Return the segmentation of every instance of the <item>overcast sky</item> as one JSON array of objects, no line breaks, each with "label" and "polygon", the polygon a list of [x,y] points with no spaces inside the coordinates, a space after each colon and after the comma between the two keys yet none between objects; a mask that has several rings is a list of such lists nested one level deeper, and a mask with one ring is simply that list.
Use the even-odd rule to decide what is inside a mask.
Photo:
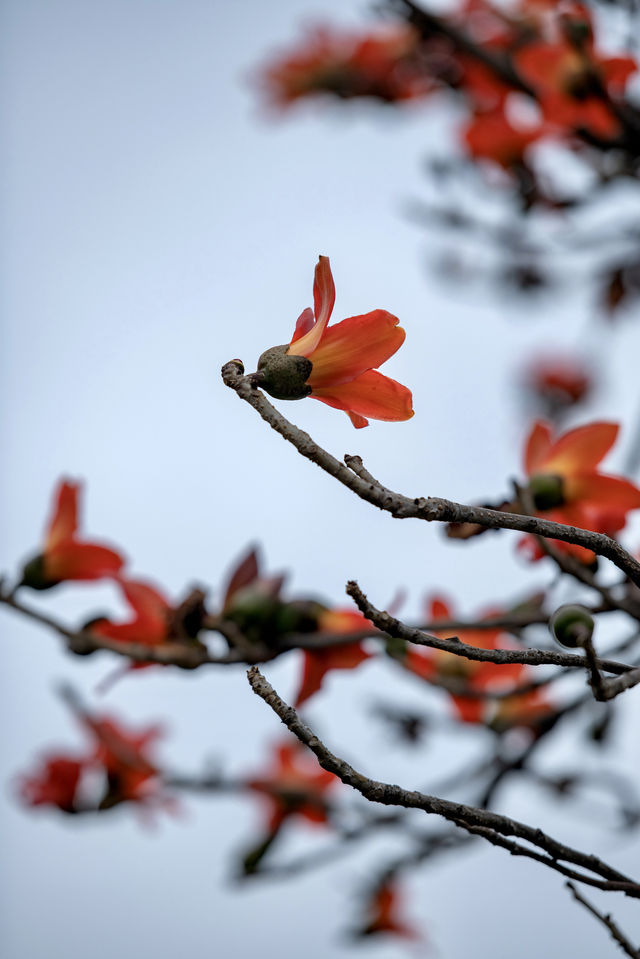
[{"label": "overcast sky", "polygon": [[[5,0],[1,13],[4,141],[2,164],[3,277],[2,423],[4,528],[1,569],[11,571],[39,544],[54,485],[61,474],[86,479],[85,529],[124,547],[136,574],[154,579],[175,597],[192,581],[209,584],[214,601],[232,561],[251,542],[260,542],[269,571],[291,570],[290,589],[343,604],[345,580],[355,577],[382,606],[402,587],[408,591],[407,616],[416,616],[428,591],[448,591],[465,615],[550,582],[551,570],[522,566],[509,534],[462,546],[443,541],[440,530],[378,514],[293,452],[220,382],[220,365],[239,355],[251,369],[263,349],[289,340],[298,313],[312,302],[313,269],[319,254],[330,255],[337,291],[335,319],[381,307],[400,316],[408,341],[384,370],[414,390],[414,419],[355,432],[345,415],[312,401],[286,405],[285,412],[336,455],[359,452],[375,476],[411,495],[444,495],[465,501],[502,494],[519,470],[526,420],[512,383],[519,365],[540,347],[597,346],[610,371],[592,412],[620,420],[634,409],[640,327],[626,321],[611,335],[596,327],[585,289],[578,285],[558,308],[527,308],[448,284],[428,269],[441,247],[439,238],[420,231],[403,213],[408,201],[426,194],[423,158],[453,150],[452,116],[429,106],[398,111],[352,105],[300,110],[278,121],[267,116],[250,78],[272,50],[288,46],[305,21],[365,22],[367,5],[339,0],[240,0]],[[53,690],[57,681],[70,680],[94,702],[140,724],[162,719],[168,730],[162,754],[172,768],[194,772],[212,755],[237,774],[262,769],[266,747],[280,737],[279,723],[248,690],[243,670],[200,670],[195,676],[150,669],[122,681],[101,703],[92,691],[114,664],[106,654],[79,661],[63,654],[54,636],[3,612],[4,660],[2,787],[5,859],[2,914],[6,959],[112,959],[113,955],[284,956],[352,955],[337,936],[354,918],[353,892],[396,846],[383,842],[339,865],[288,884],[233,886],[234,857],[258,833],[261,809],[251,798],[184,799],[182,816],[145,831],[130,808],[78,824],[46,811],[27,812],[15,803],[15,778],[46,747],[79,747],[81,735]],[[606,936],[568,899],[559,877],[495,850],[443,860],[408,886],[408,908],[443,957],[572,955],[601,959]],[[371,718],[370,703],[383,694],[422,705],[422,690],[407,679],[392,681],[386,665],[370,662],[354,674],[335,674],[307,711],[333,747],[374,776],[426,789],[486,744],[481,730],[465,731],[458,744],[438,735],[422,752],[406,755]],[[562,840],[604,855],[622,870],[637,866],[638,844],[600,824],[549,808],[531,787],[509,793],[509,811],[532,822],[541,819]],[[74,623],[117,603],[110,586],[62,586],[34,601]],[[267,670],[283,696],[294,692],[300,662],[292,656]],[[637,740],[622,728],[610,764],[620,769],[637,751]],[[543,756],[550,768],[577,754],[569,736]],[[400,954],[392,942],[370,947],[380,959]],[[581,743],[581,763],[590,768],[599,757]],[[632,913],[624,903],[606,901],[622,921]],[[303,825],[284,854],[305,847]]]}]

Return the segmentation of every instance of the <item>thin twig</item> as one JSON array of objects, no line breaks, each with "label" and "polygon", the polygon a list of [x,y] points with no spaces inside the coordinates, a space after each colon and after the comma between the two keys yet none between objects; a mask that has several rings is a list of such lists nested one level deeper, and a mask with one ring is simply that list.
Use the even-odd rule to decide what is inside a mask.
[{"label": "thin twig", "polygon": [[609,930],[612,937],[627,955],[634,959],[640,959],[640,949],[635,948],[618,927],[609,914],[600,913],[593,905],[580,894],[572,882],[567,882],[566,886],[571,892],[575,900],[582,905]]},{"label": "thin twig", "polygon": [[[447,652],[475,661],[502,664],[518,664],[535,666],[550,665],[584,669],[586,664],[585,658],[580,654],[558,652],[539,649],[515,650],[492,649],[470,646],[454,638],[444,639],[426,634],[419,630],[404,624],[399,620],[373,606],[355,581],[349,581],[346,588],[347,593],[353,598],[361,612],[381,630],[391,636],[419,645],[425,646]],[[632,666],[615,661],[597,659],[598,669],[618,675],[634,670]]]}]

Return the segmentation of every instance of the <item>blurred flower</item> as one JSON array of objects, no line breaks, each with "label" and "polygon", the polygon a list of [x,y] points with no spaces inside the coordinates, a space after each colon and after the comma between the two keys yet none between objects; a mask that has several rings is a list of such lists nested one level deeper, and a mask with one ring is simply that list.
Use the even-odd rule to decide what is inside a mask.
[{"label": "blurred flower", "polygon": [[[524,467],[529,479],[529,491],[533,499],[537,514],[561,523],[611,535],[624,527],[627,512],[640,508],[640,490],[627,479],[602,473],[596,468],[614,444],[620,427],[616,423],[596,422],[570,430],[554,439],[551,426],[543,421],[537,421],[531,430],[525,449]],[[582,547],[553,540],[558,548],[571,553],[582,562],[593,563],[595,555]],[[527,537],[521,542],[534,560],[540,557],[530,548],[531,538]]]},{"label": "blurred flower", "polygon": [[581,360],[567,356],[563,358],[541,356],[533,360],[524,372],[524,382],[527,389],[548,415],[552,417],[572,406],[579,404],[589,396],[593,387],[593,375],[591,369]]},{"label": "blurred flower", "polygon": [[[405,668],[423,678],[435,682],[453,682],[476,692],[489,692],[504,689],[505,684],[515,684],[521,677],[524,667],[519,664],[499,664],[475,661],[444,651],[410,645],[404,661]],[[503,631],[499,629],[466,629],[455,631],[455,635],[465,644],[485,649],[507,649],[511,647]],[[459,718],[465,722],[483,722],[487,713],[487,699],[450,692],[450,696]],[[441,596],[432,597],[425,613],[429,622],[448,621],[455,619],[453,607]],[[433,635],[443,638],[452,637],[452,631],[434,631]],[[500,610],[491,610],[481,618],[492,618],[499,614]]]},{"label": "blurred flower", "polygon": [[540,106],[547,121],[571,133],[578,128],[585,128],[596,136],[608,139],[616,137],[620,128],[614,107],[609,101],[622,94],[629,78],[639,68],[632,57],[604,57],[594,49],[592,26],[583,7],[578,17],[563,20],[564,34],[557,42],[538,41],[526,45],[514,55],[516,67],[525,79],[536,91]]},{"label": "blurred flower", "polygon": [[357,429],[368,425],[367,417],[389,421],[407,420],[413,416],[411,393],[407,388],[380,373],[375,369],[392,356],[404,342],[405,332],[398,324],[398,318],[383,310],[375,310],[367,314],[350,317],[331,327],[327,326],[334,306],[335,290],[328,257],[320,255],[314,278],[314,311],[306,308],[299,318],[290,344],[269,349],[259,359],[256,383],[278,399],[301,399],[309,395],[332,407],[345,411]]},{"label": "blurred flower", "polygon": [[421,933],[401,917],[403,906],[402,898],[396,882],[393,878],[386,878],[373,892],[365,905],[366,918],[363,926],[355,931],[355,937],[362,937],[383,934],[390,934],[406,939],[415,941],[422,938]]},{"label": "blurred flower", "polygon": [[43,550],[25,565],[20,585],[25,585],[38,590],[48,589],[66,580],[93,580],[115,576],[124,564],[124,560],[119,553],[103,545],[82,541],[77,538],[80,484],[62,480],[59,484],[55,494],[53,515],[47,527]]},{"label": "blurred flower", "polygon": [[99,717],[84,715],[80,719],[96,741],[92,756],[95,763],[103,768],[107,777],[107,790],[100,804],[100,808],[105,809],[127,801],[146,805],[167,804],[167,799],[163,795],[157,766],[150,759],[149,752],[154,742],[163,735],[161,727],[154,725],[137,732],[130,731],[113,718],[107,716]]},{"label": "blurred flower", "polygon": [[284,821],[290,817],[297,816],[317,824],[327,824],[329,819],[326,793],[334,787],[339,781],[335,775],[322,769],[313,755],[297,741],[283,743],[276,746],[270,767],[263,776],[246,781],[248,788],[265,796],[267,800],[268,830],[273,833],[278,830]]},{"label": "blurred flower", "polygon": [[475,159],[485,159],[492,160],[507,171],[525,164],[525,150],[544,133],[544,126],[540,125],[533,128],[519,129],[508,120],[501,107],[489,112],[479,112],[474,115],[463,130],[463,138],[470,155]]},{"label": "blurred flower", "polygon": [[[118,642],[139,644],[144,646],[155,647],[168,643],[198,644],[197,637],[205,617],[204,594],[199,590],[193,590],[184,602],[175,607],[156,587],[146,582],[118,577],[117,582],[132,613],[132,618],[124,622],[114,622],[105,617],[94,618],[84,625],[84,630]],[[100,687],[102,692],[125,672],[145,668],[155,663],[134,661],[126,664],[124,669],[112,674]]]},{"label": "blurred flower", "polygon": [[[297,708],[321,688],[326,673],[334,669],[354,669],[372,655],[364,650],[360,641],[347,644],[332,646],[322,649],[303,651],[304,663],[301,685],[295,703]],[[367,629],[375,629],[369,621],[360,613],[354,610],[325,609],[319,612],[317,624],[318,632],[339,636]]]},{"label": "blurred flower", "polygon": [[31,776],[23,775],[19,781],[20,796],[25,804],[32,806],[52,805],[67,813],[72,813],[76,811],[75,803],[81,776],[87,764],[86,760],[79,760],[63,755],[51,755],[42,758],[40,770]]},{"label": "blurred flower", "polygon": [[296,101],[310,96],[331,95],[341,99],[349,99],[367,97],[389,102],[413,99],[426,95],[434,85],[428,71],[419,34],[407,26],[391,26],[359,36],[340,33],[325,27],[315,28],[296,49],[286,55],[273,60],[259,75],[259,82],[271,103],[280,108],[288,107]]}]

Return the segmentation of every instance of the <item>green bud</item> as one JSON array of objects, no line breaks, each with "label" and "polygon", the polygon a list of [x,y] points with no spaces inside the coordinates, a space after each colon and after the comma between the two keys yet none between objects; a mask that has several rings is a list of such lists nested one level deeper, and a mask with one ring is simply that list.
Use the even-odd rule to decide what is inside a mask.
[{"label": "green bud", "polygon": [[57,585],[57,581],[53,581],[46,579],[44,565],[44,556],[39,554],[28,562],[23,569],[22,579],[19,585],[26,586],[36,590],[45,590]]},{"label": "green bud", "polygon": [[564,504],[564,482],[562,477],[557,475],[540,473],[531,477],[529,484],[529,489],[536,509],[542,511],[549,510],[560,506]]},{"label": "green bud", "polygon": [[258,363],[258,371],[260,375],[258,383],[268,394],[277,399],[296,400],[304,398],[310,394],[312,388],[305,383],[312,371],[312,362],[305,357],[286,353],[290,344],[286,344],[268,349],[260,357]]},{"label": "green bud", "polygon": [[558,608],[551,618],[550,623],[550,629],[557,642],[563,646],[570,648],[582,646],[591,639],[595,626],[593,617],[584,606],[567,604]]}]

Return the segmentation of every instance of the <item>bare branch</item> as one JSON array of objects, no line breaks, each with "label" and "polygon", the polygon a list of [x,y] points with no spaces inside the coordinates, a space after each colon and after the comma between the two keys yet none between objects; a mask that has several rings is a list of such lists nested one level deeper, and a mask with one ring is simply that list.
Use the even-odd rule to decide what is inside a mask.
[{"label": "bare branch", "polygon": [[[475,661],[503,664],[514,663],[533,666],[550,665],[584,669],[586,664],[585,657],[580,654],[565,653],[538,649],[516,650],[488,649],[470,646],[455,638],[444,639],[426,634],[420,630],[407,626],[397,619],[373,606],[355,581],[350,581],[347,585],[346,592],[353,598],[361,612],[382,631],[392,636],[406,641],[451,653]],[[598,669],[618,675],[633,671],[632,666],[615,661],[597,659]]]},{"label": "bare branch", "polygon": [[[245,374],[241,360],[232,360],[222,367],[222,376],[225,384],[236,391],[239,397],[251,405],[270,426],[297,449],[300,454],[313,462],[361,498],[398,518],[415,518],[430,522],[468,522],[495,529],[508,529],[559,540],[581,546],[611,560],[631,581],[640,587],[640,563],[615,540],[603,534],[538,518],[462,504],[438,497],[408,497],[390,490],[372,478],[368,481],[316,444],[308,434],[294,426],[280,414]],[[348,460],[353,466],[355,458],[349,456]]]},{"label": "bare branch", "polygon": [[[321,766],[335,775],[370,801],[388,805],[420,809],[430,814],[439,815],[470,833],[480,835],[492,844],[507,849],[511,854],[531,858],[568,877],[606,891],[620,891],[633,898],[640,898],[640,885],[596,857],[565,846],[542,831],[505,816],[496,813],[373,780],[360,773],[344,760],[334,755],[307,725],[302,723],[294,709],[283,701],[257,668],[253,666],[247,672],[249,682],[254,692],[265,701],[293,734],[315,754]],[[512,836],[531,844],[532,848],[506,838]]]}]

